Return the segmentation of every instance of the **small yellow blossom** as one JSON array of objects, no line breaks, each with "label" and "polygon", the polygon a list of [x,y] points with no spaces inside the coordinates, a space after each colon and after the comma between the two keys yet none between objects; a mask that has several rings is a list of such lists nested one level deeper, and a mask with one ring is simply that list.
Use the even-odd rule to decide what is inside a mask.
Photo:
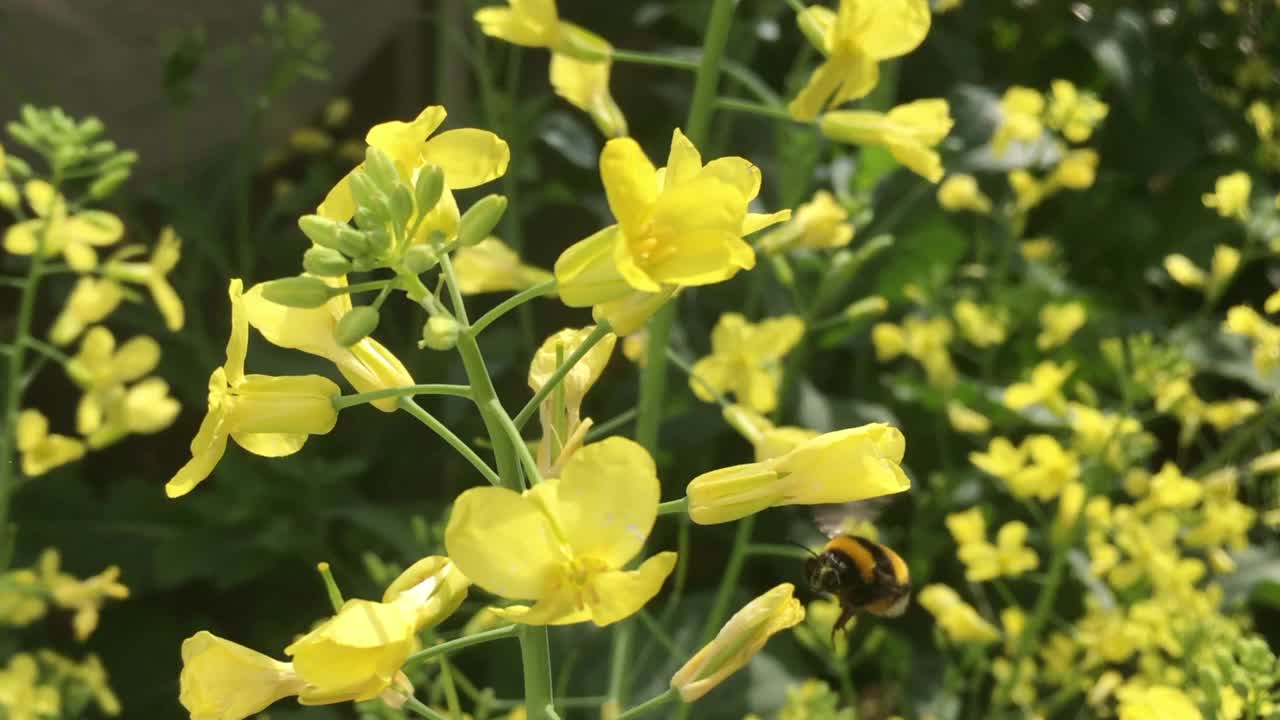
[{"label": "small yellow blossom", "polygon": [[1029,210],[1041,202],[1053,192],[1053,188],[1038,180],[1026,170],[1018,169],[1008,173],[1008,182],[1015,195],[1015,203],[1020,210]]},{"label": "small yellow blossom", "polygon": [[31,180],[24,185],[24,194],[36,217],[13,224],[5,232],[3,243],[5,250],[15,255],[33,255],[39,248],[45,258],[63,254],[73,270],[84,273],[92,270],[99,264],[95,248],[115,244],[123,237],[124,227],[119,218],[105,211],[89,210],[68,214],[67,202],[47,181]]},{"label": "small yellow blossom", "polygon": [[540,268],[524,264],[516,252],[496,237],[489,237],[474,245],[461,248],[454,253],[452,260],[459,291],[465,295],[507,291],[521,291],[552,279],[551,273]]},{"label": "small yellow blossom", "polygon": [[1051,128],[1059,131],[1070,141],[1076,143],[1086,142],[1095,128],[1108,114],[1108,106],[1099,100],[1092,92],[1080,92],[1072,82],[1058,79],[1051,83],[1051,95],[1044,122]]},{"label": "small yellow blossom", "polygon": [[1051,187],[1062,187],[1073,190],[1083,190],[1091,187],[1094,183],[1099,162],[1099,157],[1096,151],[1088,148],[1068,151],[1049,176],[1048,182]]},{"label": "small yellow blossom", "polygon": [[853,239],[855,232],[853,225],[849,223],[849,212],[839,204],[831,193],[825,190],[817,191],[812,199],[796,208],[790,220],[766,234],[760,240],[758,246],[761,251],[772,253],[802,249],[833,249],[847,246]]},{"label": "small yellow blossom", "polygon": [[1037,337],[1037,347],[1041,350],[1047,350],[1061,345],[1068,341],[1084,324],[1087,318],[1087,312],[1083,303],[1077,302],[1058,304],[1048,304],[1041,308],[1039,317],[1042,328],[1041,332]]},{"label": "small yellow blossom", "polygon": [[809,602],[805,609],[804,623],[795,628],[796,639],[809,649],[820,654],[829,654],[837,658],[846,658],[849,650],[848,633],[837,633],[833,631],[843,611],[838,600],[821,597]]},{"label": "small yellow blossom", "polygon": [[958,300],[953,309],[953,315],[962,337],[974,346],[985,348],[999,345],[1004,342],[1007,336],[1007,318],[1003,308],[988,306],[981,306],[968,299]]},{"label": "small yellow blossom", "polygon": [[1005,405],[1011,409],[1019,411],[1038,403],[1058,414],[1065,412],[1066,400],[1062,393],[1062,386],[1074,371],[1074,364],[1059,365],[1051,361],[1044,361],[1033,368],[1028,382],[1016,383],[1006,387],[1003,399]]},{"label": "small yellow blossom", "polygon": [[324,153],[334,145],[334,139],[330,134],[318,128],[302,127],[294,130],[289,137],[289,146],[300,153],[313,155]]},{"label": "small yellow blossom", "polygon": [[67,374],[85,391],[77,410],[77,429],[81,435],[90,435],[101,426],[108,399],[126,384],[135,381],[154,370],[160,359],[160,345],[152,337],[140,336],[131,339],[117,349],[114,335],[104,326],[94,326],[81,339],[80,351],[66,366]]},{"label": "small yellow blossom", "polygon": [[855,145],[870,144],[884,145],[898,162],[931,182],[939,182],[944,174],[940,156],[934,148],[947,136],[954,124],[947,100],[934,98],[919,100],[895,107],[886,113],[870,111],[835,111],[824,114],[819,121],[820,131],[830,139]]},{"label": "small yellow blossom", "polygon": [[[591,424],[590,419],[581,419],[581,405],[587,392],[596,382],[606,367],[616,343],[616,336],[609,332],[564,377],[559,388],[545,399],[538,409],[543,434],[538,446],[537,457],[540,470],[544,475],[556,476],[567,460],[580,447]],[[578,329],[564,329],[546,339],[535,354],[528,373],[528,386],[535,392],[543,388],[554,372],[567,357],[577,350],[594,330],[595,326]],[[557,394],[562,390],[563,404],[557,398]]]},{"label": "small yellow blossom", "polygon": [[905,440],[900,431],[889,425],[874,423],[824,434],[802,442],[786,454],[761,461],[718,469],[700,475],[691,481],[686,489],[691,520],[701,525],[733,521],[768,508],[781,505],[843,503],[896,493],[909,489],[910,482],[900,465],[905,449]]},{"label": "small yellow blossom", "polygon": [[[653,460],[641,446],[617,436],[583,447],[568,460],[559,479],[547,479],[522,494],[502,487],[477,487],[463,492],[456,501],[444,536],[450,559],[477,585],[502,597],[536,601],[532,607],[516,606],[494,610],[511,621],[535,625],[576,623],[589,620],[602,627],[632,615],[652,598],[673,568],[677,557],[673,552],[658,553],[630,572],[622,569],[641,549],[656,519],[660,489]],[[511,563],[511,548],[520,547],[520,563]]]},{"label": "small yellow blossom", "polygon": [[719,319],[711,335],[712,353],[694,363],[689,383],[696,397],[705,402],[715,401],[715,394],[732,392],[738,402],[759,413],[770,413],[777,406],[777,396],[782,380],[781,359],[803,338],[804,323],[798,316],[790,315],[768,319],[756,324],[749,323],[740,313],[724,313]]},{"label": "small yellow blossom", "polygon": [[644,367],[646,363],[648,348],[648,333],[647,329],[642,329],[627,335],[623,338],[622,351],[626,358],[640,367]]},{"label": "small yellow blossom", "polygon": [[956,642],[987,644],[998,641],[1001,634],[996,627],[986,620],[970,605],[964,602],[954,590],[942,584],[931,584],[921,590],[918,597],[919,603],[932,614],[949,639]]},{"label": "small yellow blossom", "polygon": [[1157,685],[1144,687],[1127,685],[1116,691],[1119,702],[1117,710],[1119,720],[1203,720],[1201,712],[1187,695],[1177,688]]},{"label": "small yellow blossom", "polygon": [[1056,245],[1052,238],[1046,237],[1037,237],[1021,242],[1019,246],[1020,253],[1027,261],[1042,261],[1047,259],[1053,255],[1056,251]]},{"label": "small yellow blossom", "polygon": [[[1033,705],[1036,699],[1035,681],[1036,677],[1036,668],[1034,660],[1030,658],[1023,658],[1018,665],[1017,684],[1007,690],[1011,702],[1027,711]],[[991,673],[993,677],[1000,686],[1007,686],[1014,678],[1014,662],[1001,656],[992,662]]]},{"label": "small yellow blossom", "polygon": [[7,720],[42,720],[61,717],[61,700],[57,686],[39,683],[39,667],[35,659],[28,653],[15,653],[10,657],[6,666],[0,670],[0,709]]},{"label": "small yellow blossom", "polygon": [[959,432],[970,434],[984,434],[990,430],[991,422],[987,417],[957,401],[949,401],[946,407],[947,417],[952,427]]},{"label": "small yellow blossom", "polygon": [[1280,327],[1266,320],[1251,307],[1240,305],[1229,309],[1222,329],[1226,332],[1247,337],[1255,342],[1252,356],[1253,364],[1259,373],[1268,374],[1280,365]]},{"label": "small yellow blossom", "polygon": [[300,450],[309,435],[328,433],[336,425],[337,415],[331,400],[341,392],[332,381],[316,375],[280,377],[244,374],[248,340],[248,322],[240,279],[233,279],[228,287],[232,308],[232,328],[226,351],[226,363],[212,372],[209,382],[209,410],[191,444],[192,459],[181,468],[165,486],[166,493],[171,499],[185,495],[207,477],[224,454],[229,436],[251,453],[267,457],[287,456]]},{"label": "small yellow blossom", "polygon": [[185,320],[185,313],[182,301],[168,280],[168,275],[180,260],[182,241],[171,227],[164,227],[148,262],[140,262],[132,259],[145,251],[140,245],[127,246],[115,254],[103,265],[103,276],[120,282],[141,284],[147,287],[169,330],[174,332],[183,328]]},{"label": "small yellow blossom", "polygon": [[1016,521],[1007,523],[998,530],[996,544],[990,544],[987,539],[985,520],[979,509],[973,508],[962,513],[951,514],[946,519],[946,523],[958,546],[957,556],[966,567],[966,578],[972,582],[981,582],[997,578],[1018,576],[1037,567],[1039,562],[1038,555],[1025,545],[1028,529],[1024,522]]},{"label": "small yellow blossom", "polygon": [[877,359],[883,362],[891,360],[904,353],[917,360],[924,368],[930,383],[936,387],[946,389],[955,384],[957,374],[947,348],[953,336],[952,323],[944,317],[928,318],[908,317],[901,326],[890,323],[877,323],[872,329],[872,342],[875,347]]},{"label": "small yellow blossom", "polygon": [[1276,120],[1272,110],[1264,101],[1256,100],[1246,109],[1246,116],[1255,129],[1260,140],[1266,142],[1274,139],[1276,128]]},{"label": "small yellow blossom", "polygon": [[55,345],[65,345],[71,343],[89,326],[99,322],[112,313],[124,298],[123,289],[114,281],[106,278],[100,279],[86,275],[78,279],[62,310],[55,319],[51,327],[49,337]]},{"label": "small yellow blossom", "polygon": [[735,672],[745,666],[764,646],[770,637],[803,621],[805,617],[804,606],[793,596],[794,586],[789,583],[783,583],[754,599],[733,615],[710,642],[702,648],[673,675],[670,686],[678,692],[682,701],[688,703],[699,699]]},{"label": "small yellow blossom", "polygon": [[83,443],[73,438],[48,432],[48,419],[36,409],[25,409],[19,414],[15,430],[17,448],[21,456],[21,466],[23,474],[29,477],[40,476],[59,466],[73,462],[83,457],[85,450]]},{"label": "small yellow blossom", "polygon": [[1163,264],[1166,271],[1176,283],[1185,287],[1194,289],[1201,288],[1206,284],[1207,276],[1205,272],[1184,255],[1177,253],[1165,256]]},{"label": "small yellow blossom", "polygon": [[[168,383],[159,377],[150,377],[130,386],[116,386],[105,391],[90,409],[82,405],[82,412],[78,414],[78,430],[84,433],[88,426],[79,423],[90,423],[95,428],[87,437],[87,444],[94,449],[100,449],[116,442],[128,434],[154,434],[169,427],[176,418],[181,408],[177,400],[170,396]],[[92,414],[100,410],[102,415]]]},{"label": "small yellow blossom", "polygon": [[46,576],[46,583],[55,604],[65,609],[74,610],[72,622],[76,638],[82,642],[90,636],[98,625],[101,608],[106,599],[126,599],[129,595],[129,589],[119,582],[120,568],[112,565],[97,575],[81,580],[58,571],[58,557],[56,551],[48,550],[42,564],[42,571]]},{"label": "small yellow blossom", "polygon": [[817,437],[820,433],[805,428],[790,426],[777,427],[765,417],[741,405],[731,405],[724,408],[722,415],[728,423],[753,445],[756,462],[762,462],[785,455],[807,441]]},{"label": "small yellow blossom", "polygon": [[1233,247],[1219,244],[1215,249],[1211,262],[1210,271],[1207,273],[1182,254],[1171,254],[1164,259],[1164,268],[1178,284],[1191,289],[1203,289],[1210,298],[1215,298],[1220,295],[1236,272],[1241,261],[1240,251]]},{"label": "small yellow blossom", "polygon": [[1044,96],[1037,90],[1021,86],[1012,86],[1006,90],[1000,101],[1002,121],[991,141],[991,145],[996,155],[1002,155],[1012,141],[1030,141],[1038,139],[1044,130],[1041,119],[1045,106]]},{"label": "small yellow blossom", "polygon": [[954,212],[963,210],[967,210],[982,214],[986,214],[991,211],[992,203],[989,197],[982,192],[975,178],[968,174],[959,173],[949,175],[939,186],[937,192],[937,200],[943,209]]},{"label": "small yellow blossom", "polygon": [[910,52],[920,45],[929,30],[931,19],[928,4],[925,0],[896,0],[875,2],[870,0],[841,0],[835,13],[822,5],[811,5],[798,14],[797,21],[803,33],[824,57],[823,63],[814,71],[806,85],[787,107],[792,118],[803,121],[813,120],[822,111],[865,96],[877,85],[879,77],[878,63]]},{"label": "small yellow blossom", "polygon": [[1252,182],[1250,176],[1241,170],[1228,175],[1222,176],[1216,180],[1214,192],[1203,195],[1201,200],[1206,208],[1215,208],[1222,217],[1244,220],[1249,216],[1249,199],[1252,187]]},{"label": "small yellow blossom", "polygon": [[180,702],[194,720],[242,720],[256,714],[278,700],[300,693],[305,683],[296,673],[292,663],[281,662],[243,646],[224,639],[205,631],[200,631],[183,642],[181,653],[183,665],[180,677]]}]

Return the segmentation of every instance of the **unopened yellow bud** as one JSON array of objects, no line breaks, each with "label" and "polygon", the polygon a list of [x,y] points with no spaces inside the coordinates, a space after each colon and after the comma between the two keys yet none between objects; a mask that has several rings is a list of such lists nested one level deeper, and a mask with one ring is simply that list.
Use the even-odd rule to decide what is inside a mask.
[{"label": "unopened yellow bud", "polygon": [[433,316],[428,319],[423,328],[421,340],[418,344],[420,348],[427,348],[443,351],[452,349],[455,345],[460,331],[459,324],[454,318],[445,316]]}]

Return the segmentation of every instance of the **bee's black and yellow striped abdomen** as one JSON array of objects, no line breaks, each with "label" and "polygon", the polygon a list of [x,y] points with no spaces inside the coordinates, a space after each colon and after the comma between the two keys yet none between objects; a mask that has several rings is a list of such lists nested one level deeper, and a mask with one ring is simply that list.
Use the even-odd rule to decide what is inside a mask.
[{"label": "bee's black and yellow striped abdomen", "polygon": [[892,617],[899,615],[905,610],[911,587],[909,570],[902,558],[890,548],[862,537],[851,535],[840,535],[830,540],[819,555],[809,561],[809,577],[812,590],[833,594],[840,600],[843,612],[836,629],[841,627],[860,609],[873,614]]}]

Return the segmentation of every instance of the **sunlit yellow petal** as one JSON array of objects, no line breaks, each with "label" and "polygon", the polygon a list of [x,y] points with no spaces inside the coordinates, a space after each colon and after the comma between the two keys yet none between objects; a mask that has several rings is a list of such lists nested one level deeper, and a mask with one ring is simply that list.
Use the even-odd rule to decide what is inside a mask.
[{"label": "sunlit yellow petal", "polygon": [[591,612],[591,621],[598,626],[604,626],[630,616],[644,606],[658,593],[677,562],[677,554],[673,552],[661,552],[647,559],[635,571],[613,571],[601,573],[593,577],[588,586],[586,593],[587,602]]},{"label": "sunlit yellow petal", "polygon": [[618,225],[612,225],[572,245],[560,255],[555,265],[555,274],[561,299],[569,307],[585,307],[617,300],[627,295],[631,289],[617,268],[614,260],[616,243],[620,242]]},{"label": "sunlit yellow petal", "polygon": [[613,567],[621,567],[641,549],[656,519],[660,488],[653,460],[642,446],[625,438],[613,437],[583,447],[572,456],[562,472],[556,509],[565,538],[576,555],[596,557]]},{"label": "sunlit yellow petal", "polygon": [[610,207],[625,232],[633,232],[644,223],[658,197],[657,171],[638,144],[630,138],[615,138],[606,143],[600,158],[600,172]]},{"label": "sunlit yellow petal", "polygon": [[332,430],[337,421],[337,412],[332,405],[332,398],[341,394],[340,388],[329,379],[317,375],[289,376],[247,375],[236,387],[237,395],[227,416],[227,427],[233,433],[251,433],[324,434]]},{"label": "sunlit yellow petal", "polygon": [[445,182],[451,189],[465,189],[491,181],[503,175],[506,171],[510,157],[508,144],[494,133],[480,129],[464,128],[444,132],[429,139],[422,151],[422,160],[442,167]]},{"label": "sunlit yellow petal", "polygon": [[[455,501],[445,533],[445,544],[450,558],[469,579],[489,592],[509,598],[540,598],[545,594],[553,576],[556,564],[564,559],[559,540],[542,510],[532,501],[508,489],[493,487],[477,487],[463,492]],[[519,553],[513,553],[512,548],[519,548]]]},{"label": "sunlit yellow petal", "polygon": [[189,493],[197,485],[208,477],[225,452],[228,436],[222,426],[222,417],[215,411],[211,411],[204,419],[196,436],[191,443],[192,458],[166,484],[165,491],[168,498],[177,498]]}]

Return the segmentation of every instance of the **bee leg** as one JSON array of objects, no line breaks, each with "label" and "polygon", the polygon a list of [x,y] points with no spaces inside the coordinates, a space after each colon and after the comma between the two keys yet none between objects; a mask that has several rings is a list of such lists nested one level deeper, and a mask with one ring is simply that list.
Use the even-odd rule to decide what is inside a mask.
[{"label": "bee leg", "polygon": [[842,612],[833,626],[831,637],[831,643],[834,648],[834,640],[835,636],[838,631],[843,631],[847,625],[852,619],[856,613],[856,609],[848,606],[842,606]]}]

